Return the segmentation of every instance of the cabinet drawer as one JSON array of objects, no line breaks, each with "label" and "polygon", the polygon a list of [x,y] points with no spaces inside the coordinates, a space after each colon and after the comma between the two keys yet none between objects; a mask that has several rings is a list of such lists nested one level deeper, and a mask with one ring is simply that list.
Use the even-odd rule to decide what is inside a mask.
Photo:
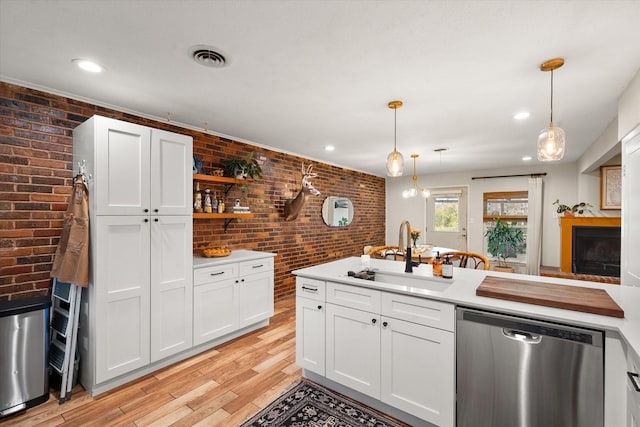
[{"label": "cabinet drawer", "polygon": [[203,284],[234,278],[238,276],[238,268],[236,262],[231,264],[226,264],[215,266],[196,269],[194,271],[194,286],[202,285]]},{"label": "cabinet drawer", "polygon": [[388,293],[382,293],[382,314],[386,316],[440,329],[454,332],[455,316],[454,305],[437,301],[398,294]]},{"label": "cabinet drawer", "polygon": [[302,297],[307,298],[319,301],[325,301],[326,298],[325,293],[325,282],[320,280],[312,279],[301,277],[296,277],[296,297]]},{"label": "cabinet drawer", "polygon": [[242,276],[259,273],[266,272],[273,272],[273,258],[269,257],[271,258],[266,258],[243,262],[239,263],[239,275]]},{"label": "cabinet drawer", "polygon": [[353,308],[379,314],[381,306],[381,292],[376,290],[355,286],[342,284],[331,282],[326,282],[326,301],[339,305]]}]

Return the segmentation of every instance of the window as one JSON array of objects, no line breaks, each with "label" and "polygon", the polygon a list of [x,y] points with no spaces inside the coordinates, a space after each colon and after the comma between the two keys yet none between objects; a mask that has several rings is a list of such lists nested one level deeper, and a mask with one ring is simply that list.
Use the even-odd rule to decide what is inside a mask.
[{"label": "window", "polygon": [[[523,234],[525,244],[523,250],[516,254],[511,254],[510,256],[524,261],[526,257],[527,227],[528,211],[528,191],[515,191],[513,192],[492,192],[484,193],[483,197],[484,205],[483,219],[484,223],[484,233],[492,227],[495,219],[499,218],[505,222],[509,223],[512,227],[521,229]],[[484,242],[484,253],[488,254],[486,240]]]},{"label": "window", "polygon": [[439,232],[459,232],[460,230],[459,218],[460,202],[460,194],[434,194],[432,193],[434,205],[434,231]]}]

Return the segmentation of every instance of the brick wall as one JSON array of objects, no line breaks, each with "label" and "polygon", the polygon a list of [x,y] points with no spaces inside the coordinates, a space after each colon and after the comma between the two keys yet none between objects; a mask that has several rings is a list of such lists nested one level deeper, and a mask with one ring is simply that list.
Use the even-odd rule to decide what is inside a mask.
[{"label": "brick wall", "polygon": [[[14,299],[48,293],[51,283],[49,276],[53,257],[59,238],[72,182],[72,129],[95,114],[189,135],[194,138],[194,154],[202,158],[206,168],[218,166],[221,159],[246,156],[251,151],[266,158],[263,165],[263,178],[253,183],[245,194],[237,186],[228,191],[228,201],[241,197],[251,208],[256,217],[230,223],[226,234],[221,220],[194,220],[194,253],[204,246],[227,246],[233,249],[250,249],[277,253],[275,260],[275,298],[280,299],[294,293],[295,278],[290,271],[331,260],[359,254],[365,244],[384,244],[385,214],[385,180],[381,178],[315,162],[313,171],[319,174],[313,185],[323,194],[318,197],[310,197],[297,220],[289,222],[283,220],[284,200],[294,197],[300,188],[300,166],[305,159],[174,126],[168,123],[154,121],[47,93],[0,82],[0,299]],[[322,202],[326,196],[349,197],[354,204],[355,216],[351,225],[343,228],[327,227],[321,217]],[[210,185],[212,191],[222,192],[223,188]]]}]

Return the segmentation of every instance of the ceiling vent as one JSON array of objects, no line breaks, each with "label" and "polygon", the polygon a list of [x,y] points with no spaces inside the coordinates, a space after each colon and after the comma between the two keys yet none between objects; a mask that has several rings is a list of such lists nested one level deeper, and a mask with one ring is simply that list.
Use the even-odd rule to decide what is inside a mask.
[{"label": "ceiling vent", "polygon": [[192,57],[198,63],[204,66],[215,68],[219,68],[223,67],[227,64],[227,60],[224,55],[211,46],[201,45],[197,45],[199,46],[194,46],[190,49]]}]

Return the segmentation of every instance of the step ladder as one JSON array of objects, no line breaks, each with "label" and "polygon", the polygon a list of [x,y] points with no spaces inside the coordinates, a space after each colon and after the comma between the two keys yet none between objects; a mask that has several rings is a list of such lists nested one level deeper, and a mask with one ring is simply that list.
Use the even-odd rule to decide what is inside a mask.
[{"label": "step ladder", "polygon": [[61,380],[59,404],[64,403],[71,395],[76,362],[77,364],[76,351],[77,337],[82,287],[63,282],[59,282],[54,277],[52,296],[52,306],[50,318],[50,330],[49,363],[50,367],[61,376]]}]

